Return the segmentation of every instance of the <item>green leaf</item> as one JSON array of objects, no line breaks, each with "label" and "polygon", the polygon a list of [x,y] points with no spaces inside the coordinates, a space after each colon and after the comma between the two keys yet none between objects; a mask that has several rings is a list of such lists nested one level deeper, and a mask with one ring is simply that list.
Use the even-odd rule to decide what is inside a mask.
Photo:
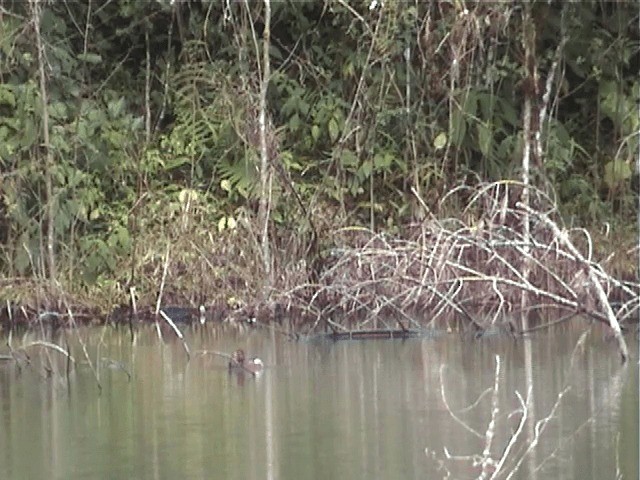
[{"label": "green leaf", "polygon": [[118,117],[122,114],[125,105],[125,101],[124,97],[120,97],[117,101],[111,102],[108,105],[108,110],[111,118],[114,119]]},{"label": "green leaf", "polygon": [[298,104],[298,108],[301,114],[302,113],[304,115],[308,115],[310,107],[308,103],[301,98]]},{"label": "green leaf", "polygon": [[30,148],[36,140],[37,136],[36,130],[32,120],[26,118],[23,125],[22,135],[20,141],[20,146],[24,148]]},{"label": "green leaf", "polygon": [[621,160],[612,160],[605,165],[604,170],[604,181],[610,189],[614,189],[632,176],[632,172],[630,166],[625,162]]},{"label": "green leaf", "polygon": [[102,56],[98,54],[92,53],[82,53],[77,56],[77,58],[81,61],[95,65],[96,65],[102,62]]},{"label": "green leaf", "polygon": [[281,113],[286,116],[287,116],[296,111],[296,108],[297,98],[293,96],[290,96],[284,103],[280,109]]},{"label": "green leaf", "polygon": [[486,157],[488,157],[490,153],[492,144],[492,137],[491,130],[483,123],[477,123],[478,143],[479,148],[482,154]]},{"label": "green leaf", "polygon": [[374,157],[373,165],[376,170],[387,170],[391,165],[394,159],[393,153],[388,152],[378,153]]},{"label": "green leaf", "polygon": [[0,84],[0,105],[5,104],[3,105],[8,105],[11,107],[15,107],[16,102],[14,93],[11,90],[7,85]]},{"label": "green leaf", "polygon": [[27,272],[30,265],[30,260],[29,253],[26,249],[20,248],[15,250],[15,255],[13,265],[20,274],[24,274]]},{"label": "green leaf", "polygon": [[478,96],[478,101],[480,108],[480,112],[481,118],[485,119],[489,119],[494,116],[494,112],[496,100],[496,98],[493,94],[480,93]]},{"label": "green leaf", "polygon": [[466,134],[466,122],[463,113],[456,108],[451,115],[451,128],[450,135],[451,143],[457,147],[461,146]]},{"label": "green leaf", "polygon": [[16,143],[16,139],[15,135],[11,135],[9,129],[4,125],[0,125],[0,166],[2,160],[13,154],[17,146]]},{"label": "green leaf", "polygon": [[121,225],[115,227],[113,232],[109,239],[109,250],[126,250],[130,247],[131,241],[129,233],[127,229]]},{"label": "green leaf", "polygon": [[178,157],[176,157],[168,159],[165,166],[166,170],[171,170],[179,167],[185,164],[187,164],[191,162],[188,158],[181,156]]},{"label": "green leaf", "polygon": [[500,107],[502,112],[502,117],[507,123],[513,127],[520,127],[520,122],[518,118],[518,114],[511,104],[501,99],[500,103]]},{"label": "green leaf", "polygon": [[444,132],[440,132],[436,137],[433,142],[433,145],[436,150],[439,150],[445,147],[447,143],[447,134]]},{"label": "green leaf", "polygon": [[295,132],[299,129],[300,125],[300,118],[298,114],[296,112],[291,118],[288,123],[288,126],[291,132]]},{"label": "green leaf", "polygon": [[361,165],[359,169],[358,170],[358,177],[362,180],[367,179],[370,177],[373,167],[372,162],[369,160],[365,160]]},{"label": "green leaf", "polygon": [[52,118],[59,119],[66,119],[67,115],[67,108],[65,104],[61,102],[55,102],[49,106],[49,113]]},{"label": "green leaf", "polygon": [[332,142],[334,142],[338,139],[339,133],[339,128],[337,120],[335,118],[331,118],[329,121],[328,125],[329,135]]},{"label": "green leaf", "polygon": [[349,171],[349,167],[354,167],[358,164],[358,160],[355,154],[350,150],[343,150],[340,157],[341,162],[342,166],[348,169]]},{"label": "green leaf", "polygon": [[466,116],[471,117],[475,117],[477,109],[477,97],[473,91],[469,91],[464,101],[464,109]]},{"label": "green leaf", "polygon": [[317,141],[320,136],[320,127],[317,125],[313,125],[311,129],[311,135],[314,141]]}]

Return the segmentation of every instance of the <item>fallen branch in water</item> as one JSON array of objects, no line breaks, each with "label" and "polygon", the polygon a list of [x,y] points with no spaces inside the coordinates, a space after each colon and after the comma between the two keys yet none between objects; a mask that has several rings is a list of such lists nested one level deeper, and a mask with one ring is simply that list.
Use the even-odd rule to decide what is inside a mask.
[{"label": "fallen branch in water", "polygon": [[617,341],[623,363],[627,361],[629,355],[627,346],[622,333],[620,326],[612,309],[606,294],[604,291],[593,266],[582,256],[578,250],[569,239],[566,232],[560,230],[556,223],[540,212],[536,212],[527,206],[520,204],[516,204],[539,219],[552,230],[554,234],[559,240],[577,260],[585,265],[588,271],[589,278],[602,308],[605,311],[606,317]]},{"label": "fallen branch in water", "polygon": [[70,353],[58,345],[49,342],[43,341],[34,341],[20,347],[14,350],[21,350],[25,351],[32,347],[41,347],[49,349],[55,351],[59,353],[65,357],[70,361],[75,364],[76,361]]},{"label": "fallen branch in water", "polygon": [[190,350],[186,341],[183,334],[173,321],[164,311],[165,310],[160,310],[160,316],[168,323],[175,333],[178,338],[180,339],[187,356],[187,360],[190,360],[191,355]]},{"label": "fallen branch in water", "polygon": [[111,369],[119,370],[125,373],[128,377],[129,383],[132,378],[132,374],[123,362],[110,359],[106,357],[102,357],[101,360],[104,366]]},{"label": "fallen branch in water", "polygon": [[[73,328],[73,331],[76,333],[79,344],[80,343],[84,356],[87,361],[90,368],[93,374],[100,392],[102,391],[102,386],[100,380],[99,375],[89,354],[87,350],[86,344],[82,338],[80,332],[78,328]],[[67,303],[67,312],[68,312],[72,327],[76,327],[74,317],[69,305]]]},{"label": "fallen branch in water", "polygon": [[[616,279],[592,258],[593,242],[585,229],[562,230],[560,217],[552,200],[542,192],[531,188],[531,202],[527,211],[519,202],[522,184],[505,181],[479,186],[474,190],[467,186],[471,196],[463,219],[431,219],[404,232],[404,238],[357,227],[339,230],[333,237],[334,246],[323,258],[316,283],[298,284],[282,291],[273,305],[264,307],[266,312],[274,312],[279,305],[278,315],[290,320],[302,333],[347,332],[378,330],[426,329],[518,332],[518,316],[528,315],[530,330],[561,317],[570,316],[593,319],[613,329],[623,360],[628,356],[620,322],[640,310],[640,283]],[[520,229],[525,212],[533,222],[528,239],[524,237]],[[612,302],[620,305],[617,320],[611,306]],[[522,292],[526,292],[527,305],[522,305]],[[523,274],[525,262],[528,267],[528,276]],[[580,248],[588,250],[589,254],[581,254]]]},{"label": "fallen branch in water", "polygon": [[[446,476],[451,477],[454,463],[462,463],[479,470],[478,479],[494,479],[503,478],[510,479],[520,470],[525,460],[530,458],[539,444],[546,427],[555,416],[560,404],[570,388],[566,387],[558,393],[555,401],[548,414],[534,424],[532,431],[528,432],[525,428],[532,414],[532,390],[530,385],[525,398],[517,391],[514,392],[520,407],[506,415],[500,415],[501,407],[499,399],[501,359],[496,354],[495,363],[494,384],[492,390],[489,418],[484,434],[471,427],[465,420],[455,413],[448,401],[445,391],[444,366],[440,371],[441,398],[449,415],[461,426],[476,437],[484,439],[483,453],[475,454],[455,455],[445,445],[442,456],[426,447],[425,453],[439,464],[439,469],[446,471]],[[508,429],[512,432],[501,445],[495,445],[496,433]],[[514,417],[519,416],[515,427],[501,426],[498,421]],[[462,408],[461,412],[468,413],[470,409],[479,405],[481,398],[487,394],[486,389],[473,404],[471,408]],[[549,459],[545,458],[543,463]]]},{"label": "fallen branch in water", "polygon": [[167,275],[168,271],[170,248],[167,244],[167,248],[164,261],[163,272],[159,290],[158,295],[156,302],[156,306],[155,310],[156,320],[155,325],[157,334],[159,339],[162,340],[162,334],[159,323],[157,320],[157,317],[160,311],[160,306],[162,302],[162,298]]},{"label": "fallen branch in water", "polygon": [[231,354],[226,354],[228,353],[212,350],[199,350],[195,353],[202,356],[207,355],[215,355],[223,357],[228,359],[232,359],[233,358]]}]

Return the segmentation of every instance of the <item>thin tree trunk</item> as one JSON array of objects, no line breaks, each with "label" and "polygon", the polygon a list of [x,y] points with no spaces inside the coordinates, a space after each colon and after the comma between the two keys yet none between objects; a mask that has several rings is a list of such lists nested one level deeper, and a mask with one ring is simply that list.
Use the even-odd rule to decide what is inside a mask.
[{"label": "thin tree trunk", "polygon": [[261,245],[263,265],[266,280],[265,293],[269,291],[273,283],[272,278],[271,258],[268,232],[270,200],[270,171],[267,123],[267,93],[270,76],[270,59],[269,55],[270,45],[270,35],[271,9],[270,0],[264,0],[264,24],[262,54],[262,71],[259,110],[260,150],[261,161],[260,166],[260,183],[261,187],[258,217],[259,225],[262,230],[261,237]]},{"label": "thin tree trunk", "polygon": [[[531,157],[534,150],[534,137],[535,133],[532,127],[534,101],[537,100],[537,65],[535,55],[535,25],[532,24],[531,1],[527,1],[524,8],[523,27],[523,41],[525,49],[525,79],[523,83],[524,95],[523,130],[522,180],[523,188],[521,200],[525,207],[523,218],[522,233],[524,241],[523,251],[524,255],[522,276],[525,282],[529,281],[531,267],[530,262],[530,216],[527,210],[530,206],[529,189],[531,174]],[[524,288],[521,293],[521,322],[522,332],[529,329],[527,312],[528,300],[528,293]]]},{"label": "thin tree trunk", "polygon": [[[640,282],[640,194],[638,194],[637,202],[637,241],[638,251],[637,256],[638,260],[637,271],[637,276],[636,280]],[[637,142],[636,165],[636,174],[638,178],[638,184],[640,187],[640,126],[637,133]],[[640,102],[638,102],[638,118],[640,118]],[[638,27],[640,30],[640,15],[638,15]],[[640,309],[638,309],[638,321],[640,324]]]},{"label": "thin tree trunk", "polygon": [[145,141],[148,147],[151,137],[151,110],[150,93],[151,71],[150,41],[149,34],[149,28],[145,26],[145,47],[146,51],[145,70]]},{"label": "thin tree trunk", "polygon": [[48,277],[52,287],[55,285],[56,277],[55,246],[54,226],[55,212],[55,208],[53,194],[53,184],[52,173],[54,164],[52,150],[50,146],[49,129],[47,83],[46,83],[44,46],[42,41],[40,27],[40,0],[30,0],[31,13],[35,31],[38,57],[39,80],[42,111],[43,143],[43,147],[45,151],[45,160],[44,171],[46,198],[46,244],[48,271]]}]

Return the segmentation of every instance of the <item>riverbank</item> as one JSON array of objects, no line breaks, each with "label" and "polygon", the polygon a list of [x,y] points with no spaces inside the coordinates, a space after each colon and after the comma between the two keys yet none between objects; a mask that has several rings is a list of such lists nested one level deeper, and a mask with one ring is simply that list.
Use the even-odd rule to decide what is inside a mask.
[{"label": "riverbank", "polygon": [[[334,229],[319,238],[319,247],[310,254],[309,243],[297,231],[272,231],[273,271],[271,282],[264,276],[255,226],[250,220],[239,221],[234,227],[211,232],[196,223],[165,229],[152,230],[140,237],[130,256],[117,259],[114,274],[90,285],[74,281],[81,272],[70,272],[67,283],[52,285],[43,279],[5,279],[1,292],[3,304],[0,320],[5,329],[15,325],[39,325],[70,326],[82,323],[129,323],[157,321],[161,309],[173,308],[174,323],[279,323],[296,333],[379,331],[408,331],[430,329],[480,332],[497,328],[516,333],[577,316],[609,325],[615,331],[638,322],[640,287],[635,273],[639,250],[631,228],[591,234],[584,228],[566,229],[545,196],[537,195],[532,202],[536,209],[521,209],[498,184],[478,190],[462,217],[437,218],[431,214],[425,220],[392,233],[379,233],[360,227]],[[519,232],[525,219],[531,223],[529,240]]]}]

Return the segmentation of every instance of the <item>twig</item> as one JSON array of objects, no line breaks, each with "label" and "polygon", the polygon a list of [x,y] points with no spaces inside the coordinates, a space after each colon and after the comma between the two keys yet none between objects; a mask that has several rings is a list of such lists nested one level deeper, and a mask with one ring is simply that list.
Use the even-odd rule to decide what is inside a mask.
[{"label": "twig", "polygon": [[87,361],[96,381],[98,388],[101,393],[102,387],[100,380],[99,375],[91,359],[87,350],[86,345],[82,338],[78,329],[76,326],[74,317],[72,312],[68,304],[66,306],[70,319],[71,324],[74,328],[73,329],[76,333],[77,337],[82,349],[84,355]]},{"label": "twig", "polygon": [[106,357],[101,358],[103,364],[108,368],[114,369],[122,371],[127,375],[129,382],[132,380],[132,375],[128,368],[127,368],[123,362],[113,360]]},{"label": "twig", "polygon": [[491,478],[492,480],[497,478],[509,456],[511,450],[522,433],[528,417],[529,411],[529,405],[532,391],[530,386],[527,395],[527,399],[525,402],[518,391],[515,392],[521,407],[519,410],[522,414],[514,433],[510,437],[509,441],[500,458],[496,464],[495,470]]},{"label": "twig", "polygon": [[495,433],[497,416],[499,412],[498,394],[499,390],[500,366],[500,356],[496,354],[495,359],[496,364],[494,378],[494,384],[492,396],[492,404],[490,420],[485,433],[485,441],[481,464],[482,466],[482,473],[479,478],[482,479],[486,478],[489,467],[493,466],[493,461],[491,457],[491,448]]},{"label": "twig", "polygon": [[199,350],[195,352],[198,355],[215,355],[230,359],[232,358],[232,355],[228,354],[227,353],[214,350]]},{"label": "twig", "polygon": [[516,206],[522,208],[535,216],[551,229],[555,235],[580,262],[587,266],[589,278],[596,292],[599,301],[605,313],[617,341],[623,363],[627,361],[629,356],[628,349],[619,324],[603,289],[592,266],[581,254],[571,242],[565,232],[561,232],[557,225],[545,215],[535,211],[528,206],[519,202]]},{"label": "twig", "polygon": [[[553,417],[560,404],[563,397],[571,388],[567,387],[558,394],[555,402],[549,414],[544,418],[535,423],[534,437],[529,444],[507,476],[507,480],[511,479],[517,472],[526,458],[537,446],[540,440],[542,434],[546,427],[546,426]],[[530,391],[528,394],[528,400],[530,397]],[[493,478],[495,478],[495,472]]]},{"label": "twig", "polygon": [[160,310],[160,315],[170,326],[176,334],[176,335],[181,341],[187,356],[187,360],[190,360],[190,350],[182,332],[178,328],[171,318],[163,311],[165,310]]},{"label": "twig", "polygon": [[42,347],[53,350],[61,354],[67,358],[67,359],[73,363],[75,363],[75,359],[64,349],[58,345],[50,342],[44,341],[33,341],[21,347],[16,350],[25,350],[32,347]]},{"label": "twig", "polygon": [[466,430],[479,438],[483,438],[482,434],[471,427],[466,423],[458,417],[456,415],[451,408],[448,402],[444,386],[444,370],[445,366],[441,364],[440,371],[440,385],[441,397],[446,408],[450,416],[459,424]]},{"label": "twig", "polygon": [[130,333],[132,344],[135,340],[135,334],[133,326],[133,317],[137,318],[137,304],[135,288],[134,286],[131,286],[129,290],[130,298],[130,309],[128,319]]},{"label": "twig", "polygon": [[165,258],[163,264],[163,272],[157,300],[155,313],[156,317],[155,325],[159,340],[162,340],[162,335],[157,318],[160,311],[160,307],[162,300],[163,293],[167,275],[168,270],[170,249],[170,245],[168,244],[166,249]]}]

